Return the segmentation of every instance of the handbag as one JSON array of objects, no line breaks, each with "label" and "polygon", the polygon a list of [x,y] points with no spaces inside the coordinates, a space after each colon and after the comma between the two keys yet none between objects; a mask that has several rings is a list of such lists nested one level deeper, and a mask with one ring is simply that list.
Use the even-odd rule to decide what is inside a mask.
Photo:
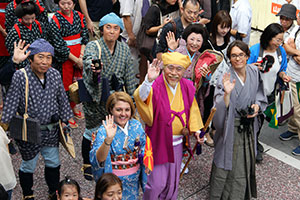
[{"label": "handbag", "polygon": [[60,140],[59,140],[62,145],[67,152],[68,152],[71,157],[75,159],[76,156],[74,144],[72,139],[70,135],[70,130],[66,129],[63,128],[62,125],[61,121],[59,121],[60,133]]},{"label": "handbag", "polygon": [[[146,30],[146,25],[144,20],[143,18],[140,29],[139,30],[136,38],[137,44],[138,49],[141,54],[145,55],[149,55],[151,52],[153,47],[156,40],[156,38],[155,36],[151,36],[147,34],[146,35],[147,28]],[[154,4],[152,5],[155,6],[159,8],[158,5]]]},{"label": "handbag", "polygon": [[278,123],[282,123],[286,120],[293,115],[294,111],[293,107],[293,103],[291,87],[290,88],[289,83],[280,84],[278,83],[276,88],[275,95],[275,102],[276,106]]},{"label": "handbag", "polygon": [[21,140],[27,142],[38,144],[42,143],[41,142],[40,127],[40,123],[38,119],[30,118],[27,113],[28,103],[28,91],[29,87],[28,78],[25,69],[23,68],[24,69],[19,69],[24,73],[26,82],[25,87],[25,111],[23,115],[24,116],[18,115],[15,116],[11,119],[9,127],[10,131],[10,136],[15,139],[17,140]]},{"label": "handbag", "polygon": [[146,34],[146,26],[143,22],[142,24],[137,35],[136,41],[137,39],[137,45],[138,49],[141,54],[146,55],[150,54],[154,45],[156,38],[157,37],[150,36]]},{"label": "handbag", "polygon": [[69,86],[69,91],[70,101],[75,102],[73,103],[78,104],[80,103],[79,92],[79,86],[77,81],[73,83]]}]

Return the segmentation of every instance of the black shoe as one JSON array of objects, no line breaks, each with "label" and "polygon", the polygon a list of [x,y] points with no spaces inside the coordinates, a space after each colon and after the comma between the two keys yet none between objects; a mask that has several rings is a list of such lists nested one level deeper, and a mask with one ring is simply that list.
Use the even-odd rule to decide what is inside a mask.
[{"label": "black shoe", "polygon": [[8,144],[9,152],[11,155],[15,155],[17,152],[17,151],[12,141]]},{"label": "black shoe", "polygon": [[33,173],[26,173],[20,170],[19,171],[19,175],[20,185],[22,189],[23,195],[23,199],[30,200],[34,199],[32,187],[33,187]]},{"label": "black shoe", "polygon": [[261,163],[263,159],[263,155],[262,157],[263,152],[259,151],[257,151],[256,162],[257,163]]},{"label": "black shoe", "polygon": [[93,179],[92,169],[90,164],[83,164],[83,166],[81,170],[83,171],[84,178],[89,181],[92,181]]},{"label": "black shoe", "polygon": [[260,142],[258,140],[257,142],[257,151],[264,152],[264,148]]}]

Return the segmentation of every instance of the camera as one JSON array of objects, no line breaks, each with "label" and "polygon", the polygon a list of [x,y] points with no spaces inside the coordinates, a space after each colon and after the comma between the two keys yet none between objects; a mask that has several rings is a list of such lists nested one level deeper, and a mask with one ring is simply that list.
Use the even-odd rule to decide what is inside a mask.
[{"label": "camera", "polygon": [[237,110],[237,113],[242,117],[247,117],[249,115],[253,115],[254,113],[254,109],[250,107],[252,106],[249,106],[245,109],[243,109]]},{"label": "camera", "polygon": [[273,65],[275,61],[274,57],[270,55],[267,55],[262,59],[261,64],[262,70],[259,70],[263,73],[269,72]]},{"label": "camera", "polygon": [[[99,59],[95,59],[93,60],[92,61],[93,66],[94,64],[95,70],[101,70],[101,60]],[[98,82],[98,77],[100,73],[98,72],[93,72],[93,80],[94,82]]]},{"label": "camera", "polygon": [[96,60],[92,60],[92,64],[94,65],[95,69],[96,70],[100,70],[101,68],[101,60],[99,59],[94,59]]}]

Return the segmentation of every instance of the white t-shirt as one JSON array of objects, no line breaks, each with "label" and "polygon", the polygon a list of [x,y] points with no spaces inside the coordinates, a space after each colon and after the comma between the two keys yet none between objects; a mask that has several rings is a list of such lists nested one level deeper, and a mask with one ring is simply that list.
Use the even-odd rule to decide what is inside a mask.
[{"label": "white t-shirt", "polygon": [[[289,60],[287,68],[287,75],[291,76],[293,82],[300,82],[300,66],[293,58]],[[300,32],[297,34],[298,36],[295,35],[297,31],[300,27],[298,26],[296,26],[291,34],[287,39],[288,40],[290,38],[295,39],[295,43],[297,51],[298,50],[300,50]]]},{"label": "white t-shirt", "polygon": [[[230,15],[232,19],[232,29],[236,30],[240,33],[248,35],[245,37],[247,38],[243,38],[243,42],[249,44],[250,38],[251,29],[252,15],[252,9],[250,4],[248,0],[239,0],[236,2],[234,4],[232,0],[232,6],[230,11]],[[231,42],[235,40],[235,38],[233,37],[231,37]]]},{"label": "white t-shirt", "polygon": [[[131,18],[132,26],[132,30],[135,36],[137,36],[138,31],[139,31],[142,19],[142,14],[141,9],[142,11],[143,1],[141,0],[120,0],[120,13],[121,17],[126,16],[130,16]],[[128,34],[124,26],[124,29],[122,33],[121,34],[122,37],[126,38],[127,41],[128,39]]]},{"label": "white t-shirt", "polygon": [[275,86],[275,84],[277,77],[277,73],[279,72],[280,68],[280,64],[278,58],[277,51],[276,51],[272,53],[266,52],[264,50],[263,57],[267,56],[265,55],[270,55],[274,57],[275,63],[274,61],[272,68],[268,71],[270,72],[262,73],[261,72],[261,77],[263,81],[264,86],[264,90],[266,96],[270,95],[273,91]]},{"label": "white t-shirt", "polygon": [[11,190],[15,187],[17,183],[12,164],[11,159],[11,158],[8,151],[7,146],[10,141],[7,136],[5,132],[1,126],[0,127],[0,171],[0,182],[3,186],[6,191]]}]

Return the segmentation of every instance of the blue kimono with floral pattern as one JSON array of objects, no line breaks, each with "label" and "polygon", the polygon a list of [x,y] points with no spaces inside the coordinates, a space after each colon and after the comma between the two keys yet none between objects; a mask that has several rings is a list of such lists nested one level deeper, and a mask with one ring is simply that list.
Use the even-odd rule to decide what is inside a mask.
[{"label": "blue kimono with floral pattern", "polygon": [[[112,173],[112,168],[111,155],[117,156],[122,154],[126,154],[127,152],[123,147],[126,138],[126,134],[121,130],[119,126],[117,127],[117,131],[111,145],[110,150],[105,162],[99,163],[96,156],[97,151],[104,141],[106,137],[106,131],[103,125],[99,128],[97,135],[93,144],[92,150],[90,152],[90,161],[92,166],[93,172],[94,177],[96,181],[100,178],[103,173]],[[140,168],[136,173],[126,176],[118,176],[122,180],[123,188],[123,194],[122,199],[128,199],[132,200],[134,199],[138,199],[139,193],[139,185],[141,185],[143,192],[147,181],[147,177],[145,173],[145,168],[143,164],[140,164]],[[138,120],[132,119],[128,121],[128,147],[132,152],[134,149],[135,141],[138,136],[140,139],[140,144],[141,154],[144,155],[145,146],[146,140],[146,135],[141,124]]]}]

